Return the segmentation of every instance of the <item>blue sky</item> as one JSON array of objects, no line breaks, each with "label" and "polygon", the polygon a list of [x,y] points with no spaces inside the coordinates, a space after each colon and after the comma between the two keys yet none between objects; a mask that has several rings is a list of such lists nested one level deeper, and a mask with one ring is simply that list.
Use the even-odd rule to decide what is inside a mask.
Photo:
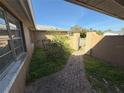
[{"label": "blue sky", "polygon": [[92,28],[98,30],[104,30],[111,29],[117,31],[119,31],[123,26],[124,28],[124,21],[119,19],[108,16],[97,12],[80,6],[67,2],[63,0],[32,0],[34,12],[35,14],[35,20],[36,24],[43,25],[49,25],[58,27],[68,29],[73,26],[76,25],[80,25],[81,27],[88,28]]}]

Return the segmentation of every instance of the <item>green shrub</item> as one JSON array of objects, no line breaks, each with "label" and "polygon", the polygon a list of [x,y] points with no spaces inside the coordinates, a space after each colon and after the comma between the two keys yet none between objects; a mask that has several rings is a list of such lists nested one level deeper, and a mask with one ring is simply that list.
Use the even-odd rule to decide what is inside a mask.
[{"label": "green shrub", "polygon": [[80,34],[80,38],[86,38],[86,33],[85,32],[81,32]]},{"label": "green shrub", "polygon": [[[69,39],[67,37],[55,36],[53,40],[52,42],[51,40],[51,44],[50,43],[51,47],[47,49],[45,49],[39,48],[35,49],[32,59],[29,69],[29,72],[27,76],[27,82],[29,83],[34,81],[35,80],[40,78],[54,73],[61,70],[63,68],[67,61],[72,51],[69,47],[66,41]],[[55,45],[56,46],[52,46],[54,43]]]}]

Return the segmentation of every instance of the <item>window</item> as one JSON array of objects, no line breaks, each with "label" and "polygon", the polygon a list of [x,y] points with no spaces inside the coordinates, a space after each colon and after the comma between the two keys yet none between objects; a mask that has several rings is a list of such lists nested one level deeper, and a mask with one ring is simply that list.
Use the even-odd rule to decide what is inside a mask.
[{"label": "window", "polygon": [[9,25],[9,28],[11,32],[11,37],[13,41],[14,48],[15,54],[17,57],[23,52],[23,42],[21,33],[21,29],[19,21],[11,15],[12,14],[7,13],[7,17]]},{"label": "window", "polygon": [[23,41],[22,34],[21,25],[20,27],[20,22],[14,17],[9,13],[0,7],[0,73],[1,73],[5,70],[7,66],[13,62],[15,62],[21,58],[21,56],[24,52]]}]

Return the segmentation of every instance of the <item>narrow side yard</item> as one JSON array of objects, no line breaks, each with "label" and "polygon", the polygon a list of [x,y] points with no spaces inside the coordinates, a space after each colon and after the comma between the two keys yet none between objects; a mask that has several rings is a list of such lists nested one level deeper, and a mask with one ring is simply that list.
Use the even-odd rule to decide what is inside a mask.
[{"label": "narrow side yard", "polygon": [[67,37],[63,37],[65,36],[61,37],[55,36],[53,41],[51,40],[44,40],[43,45],[44,43],[44,47],[42,48],[36,48],[33,55],[29,68],[29,71],[27,77],[27,84],[28,84],[35,81],[37,79],[41,78],[45,76],[47,76],[61,70],[65,65],[69,57],[73,51],[71,48],[70,50],[70,48],[66,42],[67,41]]},{"label": "narrow side yard", "polygon": [[90,82],[92,87],[94,88],[92,89],[95,89],[97,93],[124,93],[124,70],[118,68],[113,66],[112,65],[107,63],[103,61],[87,55],[85,55],[84,58],[85,67],[87,76]]},{"label": "narrow side yard", "polygon": [[33,82],[26,87],[25,93],[95,93],[91,88],[90,84],[87,79],[85,75],[84,65],[83,62],[83,58],[81,52],[75,51],[77,52],[72,53],[72,54],[69,58],[66,65],[65,66],[62,70],[56,73],[39,79],[34,82]]},{"label": "narrow side yard", "polygon": [[63,53],[65,54],[64,57],[58,58],[60,59],[55,59],[55,57],[47,57],[46,52],[44,49],[39,48],[35,49],[35,52],[34,52],[32,60],[29,68],[29,72],[27,77],[27,81],[28,83],[32,82],[37,79],[42,78],[44,76],[46,76],[56,72],[62,69],[66,63],[68,58],[70,54],[71,53]]}]

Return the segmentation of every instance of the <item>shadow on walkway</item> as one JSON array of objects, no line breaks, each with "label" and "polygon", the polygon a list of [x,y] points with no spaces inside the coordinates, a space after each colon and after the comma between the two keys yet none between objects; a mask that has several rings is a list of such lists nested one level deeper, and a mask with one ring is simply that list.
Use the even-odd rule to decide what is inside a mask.
[{"label": "shadow on walkway", "polygon": [[26,92],[24,93],[94,93],[88,81],[85,76],[85,73],[83,61],[83,53],[80,51],[76,51],[78,52],[74,52],[70,57],[64,69],[54,74],[40,79],[34,82],[28,86],[26,88]]}]

